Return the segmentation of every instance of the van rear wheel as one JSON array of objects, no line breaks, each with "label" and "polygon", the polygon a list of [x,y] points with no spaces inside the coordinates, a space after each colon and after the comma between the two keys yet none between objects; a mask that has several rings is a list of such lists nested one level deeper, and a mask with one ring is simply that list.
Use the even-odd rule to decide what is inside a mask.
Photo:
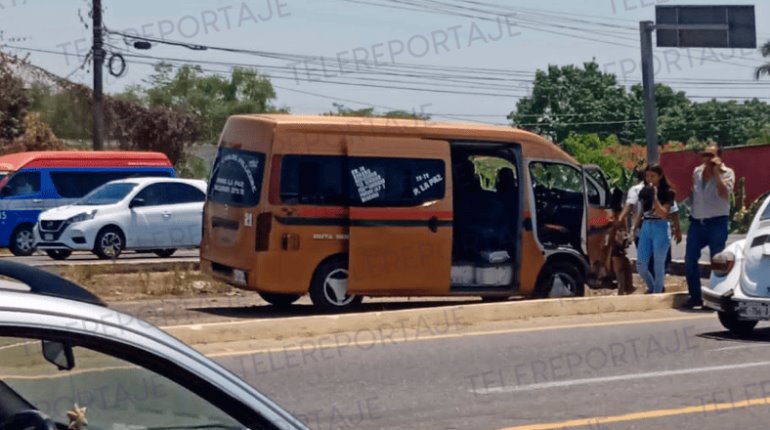
[{"label": "van rear wheel", "polygon": [[10,241],[9,248],[12,254],[16,256],[31,256],[35,251],[35,240],[31,225],[27,224],[20,226],[15,229]]},{"label": "van rear wheel", "polygon": [[291,305],[299,299],[302,295],[294,294],[268,293],[264,292],[260,292],[259,295],[267,302],[274,306],[279,308],[283,308],[287,307]]},{"label": "van rear wheel", "polygon": [[364,297],[348,294],[348,263],[346,258],[339,257],[324,262],[317,268],[312,280],[310,288],[310,294],[311,300],[316,308],[323,312],[339,312],[353,309],[359,305]]},{"label": "van rear wheel", "polygon": [[72,255],[72,251],[70,250],[62,249],[58,249],[56,250],[47,250],[45,251],[47,255],[51,258],[55,260],[65,260]]},{"label": "van rear wheel", "polygon": [[177,250],[173,248],[169,248],[171,249],[163,249],[153,250],[153,254],[154,252],[158,257],[165,258],[171,257]]}]

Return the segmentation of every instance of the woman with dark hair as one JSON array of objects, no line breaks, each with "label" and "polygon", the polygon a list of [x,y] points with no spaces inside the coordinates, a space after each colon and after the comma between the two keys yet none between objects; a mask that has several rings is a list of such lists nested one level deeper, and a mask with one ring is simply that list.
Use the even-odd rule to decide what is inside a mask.
[{"label": "woman with dark hair", "polygon": [[[671,239],[669,216],[671,208],[675,200],[675,193],[668,182],[661,165],[650,165],[645,172],[645,185],[639,194],[639,200],[642,207],[641,227],[637,252],[637,271],[647,285],[647,294],[660,293],[664,290],[665,267],[666,256],[670,247]],[[654,273],[650,272],[649,261],[653,259]]]}]

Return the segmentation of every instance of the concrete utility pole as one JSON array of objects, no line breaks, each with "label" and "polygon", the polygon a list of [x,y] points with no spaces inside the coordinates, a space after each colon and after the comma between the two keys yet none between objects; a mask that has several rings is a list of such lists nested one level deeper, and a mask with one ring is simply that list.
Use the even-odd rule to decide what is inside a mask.
[{"label": "concrete utility pole", "polygon": [[93,150],[104,150],[104,121],[103,90],[103,67],[106,54],[103,48],[103,33],[102,4],[102,0],[93,0],[92,6],[93,28],[93,43],[92,47],[93,63],[93,115],[92,142]]},{"label": "concrete utility pole", "polygon": [[655,91],[652,34],[655,28],[655,24],[651,21],[643,21],[639,23],[641,42],[642,73],[643,83],[644,106],[645,118],[645,131],[647,147],[647,156],[648,164],[655,164],[659,162],[659,152],[657,132],[657,110],[655,100]]}]

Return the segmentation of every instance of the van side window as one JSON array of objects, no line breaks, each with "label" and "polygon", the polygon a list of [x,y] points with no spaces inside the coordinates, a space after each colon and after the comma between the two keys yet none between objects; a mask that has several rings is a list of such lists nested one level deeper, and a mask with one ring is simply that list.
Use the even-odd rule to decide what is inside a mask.
[{"label": "van side window", "polygon": [[127,170],[123,171],[50,171],[51,179],[59,195],[63,198],[81,198],[98,187],[110,181],[134,177],[168,177],[169,173],[163,170],[151,171],[142,171]]},{"label": "van side window", "polygon": [[18,197],[37,194],[41,189],[41,177],[40,172],[27,172],[23,171],[14,175],[5,186],[6,191],[3,191],[3,195],[7,197]]},{"label": "van side window", "polygon": [[294,204],[344,206],[418,206],[425,203],[442,199],[445,194],[445,168],[443,160],[373,157],[309,156],[287,155],[283,157],[281,164],[281,175],[280,198],[284,204]]}]

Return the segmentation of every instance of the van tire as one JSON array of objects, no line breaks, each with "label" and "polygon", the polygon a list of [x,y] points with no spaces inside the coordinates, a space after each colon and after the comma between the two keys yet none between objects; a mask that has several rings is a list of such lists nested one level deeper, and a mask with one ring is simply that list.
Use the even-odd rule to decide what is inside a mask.
[{"label": "van tire", "polygon": [[165,258],[171,257],[177,250],[178,249],[172,248],[168,249],[164,249],[154,250],[152,252],[156,254],[158,257]]},{"label": "van tire", "polygon": [[67,259],[68,258],[72,255],[72,251],[71,250],[63,249],[57,249],[55,250],[47,250],[45,251],[48,256],[53,259],[56,260],[62,261]]},{"label": "van tire", "polygon": [[288,307],[298,300],[302,296],[297,294],[289,294],[275,293],[259,292],[259,294],[265,301],[278,308],[284,308]]},{"label": "van tire", "polygon": [[11,236],[9,247],[12,254],[16,256],[31,256],[35,251],[35,239],[31,224],[23,224],[16,227]]},{"label": "van tire", "polygon": [[720,323],[733,334],[741,336],[746,336],[751,334],[758,323],[758,321],[754,321],[740,320],[735,312],[727,312],[719,311],[718,316]]},{"label": "van tire", "polygon": [[348,276],[348,262],[346,257],[339,256],[325,261],[320,264],[314,273],[309,292],[312,302],[317,310],[328,313],[348,311],[354,309],[359,306],[363,298],[362,296],[353,296],[345,294],[343,299],[338,299],[334,289],[335,285],[340,286],[344,286],[346,292]]},{"label": "van tire", "polygon": [[[561,297],[581,297],[585,295],[585,283],[584,278],[580,270],[573,264],[563,261],[548,264],[543,268],[539,277],[535,296],[538,298]],[[557,279],[561,281],[559,285],[563,285],[567,291],[553,291]]]},{"label": "van tire", "polygon": [[117,259],[125,248],[125,236],[119,228],[113,226],[109,226],[104,228],[97,234],[93,251],[100,259],[110,260],[108,259]]}]

